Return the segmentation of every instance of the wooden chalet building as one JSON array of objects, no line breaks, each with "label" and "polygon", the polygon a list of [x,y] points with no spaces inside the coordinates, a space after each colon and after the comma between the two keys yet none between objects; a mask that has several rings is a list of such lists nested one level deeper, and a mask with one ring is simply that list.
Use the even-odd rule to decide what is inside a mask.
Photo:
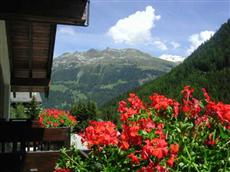
[{"label": "wooden chalet building", "polygon": [[[44,92],[48,97],[51,74],[57,24],[61,24],[81,26],[88,26],[89,4],[89,0],[2,0],[0,7],[0,119],[6,119],[0,121],[0,171],[4,172],[13,171],[43,171],[45,172],[52,171],[53,164],[57,157],[56,154],[50,154],[42,151],[45,144],[35,145],[44,141],[50,142],[55,141],[63,142],[68,147],[69,141],[65,139],[70,137],[64,132],[58,133],[59,140],[54,140],[56,139],[54,130],[45,131],[38,128],[34,129],[27,123],[20,124],[6,121],[10,118],[10,98],[11,92],[15,95],[16,92]],[[26,154],[26,147],[30,150],[31,146],[25,145],[31,141],[35,144],[32,146],[33,150],[40,148],[40,154]],[[36,158],[38,167],[30,167],[26,166],[22,167],[22,162],[32,164]],[[12,152],[6,153],[5,142],[11,144]],[[2,168],[2,165],[9,163],[12,168]],[[18,156],[12,157],[13,153]]]}]

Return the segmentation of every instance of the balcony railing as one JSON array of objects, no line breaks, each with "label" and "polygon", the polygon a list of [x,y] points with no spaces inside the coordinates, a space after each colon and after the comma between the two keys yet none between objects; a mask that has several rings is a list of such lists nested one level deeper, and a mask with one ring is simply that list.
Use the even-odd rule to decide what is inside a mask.
[{"label": "balcony railing", "polygon": [[20,171],[25,172],[33,172],[37,171],[42,172],[52,172],[59,157],[59,151],[61,147],[70,147],[70,128],[41,128],[35,125],[34,126],[32,121],[26,120],[13,121],[0,121],[0,163],[1,171],[8,172],[16,172]]}]

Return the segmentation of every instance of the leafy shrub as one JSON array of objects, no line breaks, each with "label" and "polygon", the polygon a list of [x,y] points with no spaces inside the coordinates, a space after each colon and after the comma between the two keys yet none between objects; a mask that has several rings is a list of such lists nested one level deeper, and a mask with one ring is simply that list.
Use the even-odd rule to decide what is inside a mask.
[{"label": "leafy shrub", "polygon": [[38,117],[39,115],[42,110],[41,105],[36,101],[36,97],[34,96],[33,96],[31,101],[30,104],[27,105],[26,112],[31,119],[38,119]]},{"label": "leafy shrub", "polygon": [[96,119],[97,113],[97,107],[95,103],[91,101],[85,101],[81,100],[83,101],[76,102],[72,105],[71,110],[71,114],[77,118],[78,120],[78,125],[76,125],[75,130],[78,132],[82,132],[87,126],[89,121],[92,120]]},{"label": "leafy shrub", "polygon": [[31,117],[26,113],[26,108],[22,103],[18,103],[14,106],[11,105],[10,109],[11,117],[12,118],[27,118]]}]

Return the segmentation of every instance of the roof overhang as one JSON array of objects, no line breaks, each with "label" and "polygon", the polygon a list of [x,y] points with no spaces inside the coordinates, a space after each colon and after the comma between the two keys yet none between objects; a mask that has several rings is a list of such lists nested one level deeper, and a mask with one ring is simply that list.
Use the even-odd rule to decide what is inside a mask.
[{"label": "roof overhang", "polygon": [[12,0],[3,0],[0,7],[0,19],[9,20],[25,20],[29,21],[42,22],[63,24],[82,25],[87,25],[88,20],[89,0],[16,0],[18,1]]},{"label": "roof overhang", "polygon": [[47,97],[49,92],[49,85],[51,78],[51,73],[56,30],[56,24],[64,24],[82,26],[88,26],[89,4],[89,0],[10,0],[5,0],[0,7],[0,19],[5,20],[6,24],[8,48],[9,53],[11,77],[11,92],[45,92]]},{"label": "roof overhang", "polygon": [[49,83],[51,79],[51,73],[53,57],[54,46],[56,30],[56,24],[50,23],[46,23],[23,21],[17,21],[9,20],[11,21],[6,21],[7,35],[11,74],[11,91],[16,92],[26,92],[24,91],[33,92],[45,92],[48,97],[49,90]]}]

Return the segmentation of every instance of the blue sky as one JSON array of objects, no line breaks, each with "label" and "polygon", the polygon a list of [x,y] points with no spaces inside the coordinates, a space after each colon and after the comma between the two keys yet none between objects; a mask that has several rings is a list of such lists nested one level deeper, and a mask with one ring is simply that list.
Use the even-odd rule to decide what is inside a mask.
[{"label": "blue sky", "polygon": [[89,27],[69,26],[59,25],[56,36],[55,51],[54,55],[55,57],[65,52],[86,51],[91,48],[100,49],[104,49],[108,47],[113,48],[136,48],[155,56],[164,58],[171,57],[179,58],[187,56],[203,42],[209,39],[221,25],[227,21],[230,17],[230,0],[90,0],[90,14]]}]

